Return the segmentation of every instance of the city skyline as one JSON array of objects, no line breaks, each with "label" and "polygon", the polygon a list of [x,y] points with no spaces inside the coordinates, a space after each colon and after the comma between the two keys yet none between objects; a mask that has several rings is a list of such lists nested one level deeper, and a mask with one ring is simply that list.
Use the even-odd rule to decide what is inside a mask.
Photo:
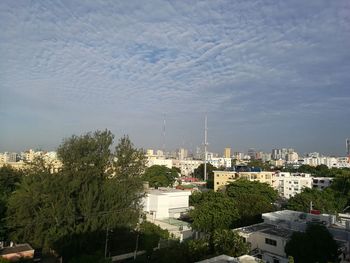
[{"label": "city skyline", "polygon": [[267,151],[274,148],[291,147],[301,153],[314,152],[341,156],[345,156],[344,140],[350,137],[350,88],[350,53],[348,47],[350,39],[350,3],[346,1],[301,1],[276,3],[256,1],[195,1],[191,2],[171,1],[126,2],[103,1],[18,2],[0,1],[0,80],[0,150],[17,151],[32,148],[55,149],[66,137],[100,129],[110,129],[118,138],[127,133],[137,147],[162,149],[163,118],[166,118],[166,149],[173,149],[185,146],[190,149],[202,145],[204,138],[204,115],[208,114],[208,133],[209,151],[220,152],[229,145],[233,151],[244,151],[250,148]]}]

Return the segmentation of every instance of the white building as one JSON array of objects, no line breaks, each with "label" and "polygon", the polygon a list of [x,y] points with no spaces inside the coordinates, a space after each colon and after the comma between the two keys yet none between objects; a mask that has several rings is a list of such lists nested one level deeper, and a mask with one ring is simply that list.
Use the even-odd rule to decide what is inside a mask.
[{"label": "white building", "polygon": [[165,188],[161,188],[159,189],[148,189],[145,196],[143,200],[143,210],[146,214],[147,220],[157,225],[163,229],[169,230],[169,233],[173,235],[181,241],[188,238],[192,237],[193,232],[189,224],[189,223],[176,219],[180,218],[181,214],[187,212],[189,209],[189,196],[191,195],[191,191]]},{"label": "white building", "polygon": [[165,166],[170,169],[172,168],[172,159],[156,158],[147,158],[146,165],[148,167],[152,167],[150,166],[156,165]]},{"label": "white building", "polygon": [[336,221],[336,216],[333,215],[323,214],[318,215],[294,211],[287,210],[286,210],[262,214],[264,222],[262,223],[240,228],[233,230],[238,232],[238,234],[245,238],[245,240],[251,244],[251,254],[267,262],[287,263],[288,259],[284,249],[286,244],[294,231],[302,232],[306,230],[307,225],[311,223],[317,223],[325,225],[335,240],[342,244],[342,250],[341,263],[350,262],[349,248],[350,234],[350,224],[346,224],[346,226]]},{"label": "white building", "polygon": [[207,163],[209,163],[215,167],[219,168],[220,167],[231,168],[232,165],[231,162],[232,161],[231,158],[215,157],[214,156],[212,153],[208,153],[207,156]]},{"label": "white building", "polygon": [[199,165],[203,163],[203,161],[201,160],[181,160],[173,159],[172,162],[172,166],[180,169],[182,177],[183,176],[188,176],[192,175],[195,169],[199,167]]},{"label": "white building", "polygon": [[182,213],[186,212],[189,208],[189,196],[191,195],[191,191],[184,190],[180,190],[168,188],[161,188],[157,189],[150,189],[147,191],[143,201],[143,211],[152,216],[153,219],[175,218],[179,218]]},{"label": "white building", "polygon": [[314,188],[322,190],[331,185],[334,178],[330,177],[313,177],[312,180],[313,178],[312,184],[312,188]]},{"label": "white building", "polygon": [[288,172],[278,172],[273,175],[273,181],[272,186],[279,192],[280,196],[281,196],[288,199],[289,198],[299,193],[301,193],[304,188],[310,188],[312,187],[312,183],[313,181],[310,175],[311,174],[292,174]]}]

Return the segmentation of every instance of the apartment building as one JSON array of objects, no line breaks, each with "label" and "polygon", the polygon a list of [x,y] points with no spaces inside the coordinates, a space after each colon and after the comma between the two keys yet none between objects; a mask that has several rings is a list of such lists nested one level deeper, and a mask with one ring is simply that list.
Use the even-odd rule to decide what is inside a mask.
[{"label": "apartment building", "polygon": [[245,172],[225,171],[214,171],[214,191],[216,191],[228,184],[228,183],[233,182],[238,179],[246,179],[250,181],[257,181],[262,183],[266,183],[272,186],[272,181],[274,172]]},{"label": "apartment building", "polygon": [[288,199],[289,198],[299,193],[301,193],[304,188],[311,188],[313,180],[310,174],[302,174],[296,173],[292,174],[288,172],[277,172],[273,174],[273,181],[272,185],[278,192],[280,196]]},{"label": "apartment building", "polygon": [[350,262],[349,248],[350,234],[350,224],[346,224],[336,221],[336,216],[327,214],[312,214],[288,210],[285,210],[262,214],[263,223],[261,223],[245,227],[234,229],[238,234],[244,238],[246,242],[249,242],[251,246],[251,255],[261,258],[264,262],[283,263],[288,263],[288,259],[284,249],[292,234],[296,231],[302,232],[306,230],[307,225],[311,223],[317,223],[326,226],[333,237],[341,246],[342,254],[340,260],[341,263]]},{"label": "apartment building", "polygon": [[182,177],[183,176],[188,176],[192,175],[195,169],[199,167],[199,165],[203,163],[203,161],[201,160],[181,160],[173,159],[172,162],[172,166],[180,169]]}]

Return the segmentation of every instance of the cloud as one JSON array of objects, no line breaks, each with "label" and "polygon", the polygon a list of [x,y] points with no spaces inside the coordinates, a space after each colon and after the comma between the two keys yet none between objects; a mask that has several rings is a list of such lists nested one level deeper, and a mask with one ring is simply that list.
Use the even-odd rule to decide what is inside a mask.
[{"label": "cloud", "polygon": [[[0,52],[2,58],[0,62],[0,111],[3,115],[0,120],[9,127],[0,140],[0,147],[13,147],[5,142],[13,129],[26,129],[19,124],[9,120],[19,114],[36,124],[37,129],[41,129],[46,120],[55,119],[54,137],[70,132],[62,128],[68,123],[72,133],[103,126],[127,132],[139,122],[138,129],[142,130],[146,120],[154,126],[159,124],[162,113],[172,116],[177,126],[188,130],[188,140],[200,143],[194,120],[208,111],[213,125],[222,125],[226,139],[222,138],[211,144],[219,148],[232,136],[229,125],[236,123],[244,129],[267,122],[273,125],[285,125],[284,119],[288,119],[306,133],[310,117],[322,122],[322,116],[349,116],[349,88],[350,54],[347,47],[350,39],[349,1],[299,1],[274,3],[256,1],[150,1],[143,3],[136,1],[121,2],[111,1],[85,1],[27,2],[1,1],[0,6]],[[134,133],[143,146],[157,139]],[[349,125],[339,121],[342,136],[346,136]],[[253,139],[242,134],[243,144]],[[176,141],[177,135],[169,133],[172,141]],[[118,123],[113,123],[117,115]]]}]

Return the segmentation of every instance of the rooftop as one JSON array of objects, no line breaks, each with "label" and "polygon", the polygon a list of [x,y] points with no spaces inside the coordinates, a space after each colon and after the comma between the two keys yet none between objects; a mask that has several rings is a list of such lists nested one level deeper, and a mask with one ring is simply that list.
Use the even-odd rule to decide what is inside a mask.
[{"label": "rooftop", "polygon": [[0,249],[0,255],[5,255],[14,253],[18,253],[21,252],[35,250],[28,244],[18,244],[18,245],[10,247],[5,247],[2,249]]},{"label": "rooftop", "polygon": [[182,189],[166,188],[160,188],[156,189],[148,189],[147,192],[154,195],[158,195],[174,193],[185,193],[190,195],[191,193],[191,191],[187,189],[181,190]]},{"label": "rooftop", "polygon": [[250,225],[252,226],[243,227],[235,230],[238,230],[243,233],[249,234],[255,232],[259,232],[275,236],[284,237],[286,238],[291,236],[293,232],[292,230],[284,228],[278,227],[279,226],[263,223],[259,223],[261,224]]}]

